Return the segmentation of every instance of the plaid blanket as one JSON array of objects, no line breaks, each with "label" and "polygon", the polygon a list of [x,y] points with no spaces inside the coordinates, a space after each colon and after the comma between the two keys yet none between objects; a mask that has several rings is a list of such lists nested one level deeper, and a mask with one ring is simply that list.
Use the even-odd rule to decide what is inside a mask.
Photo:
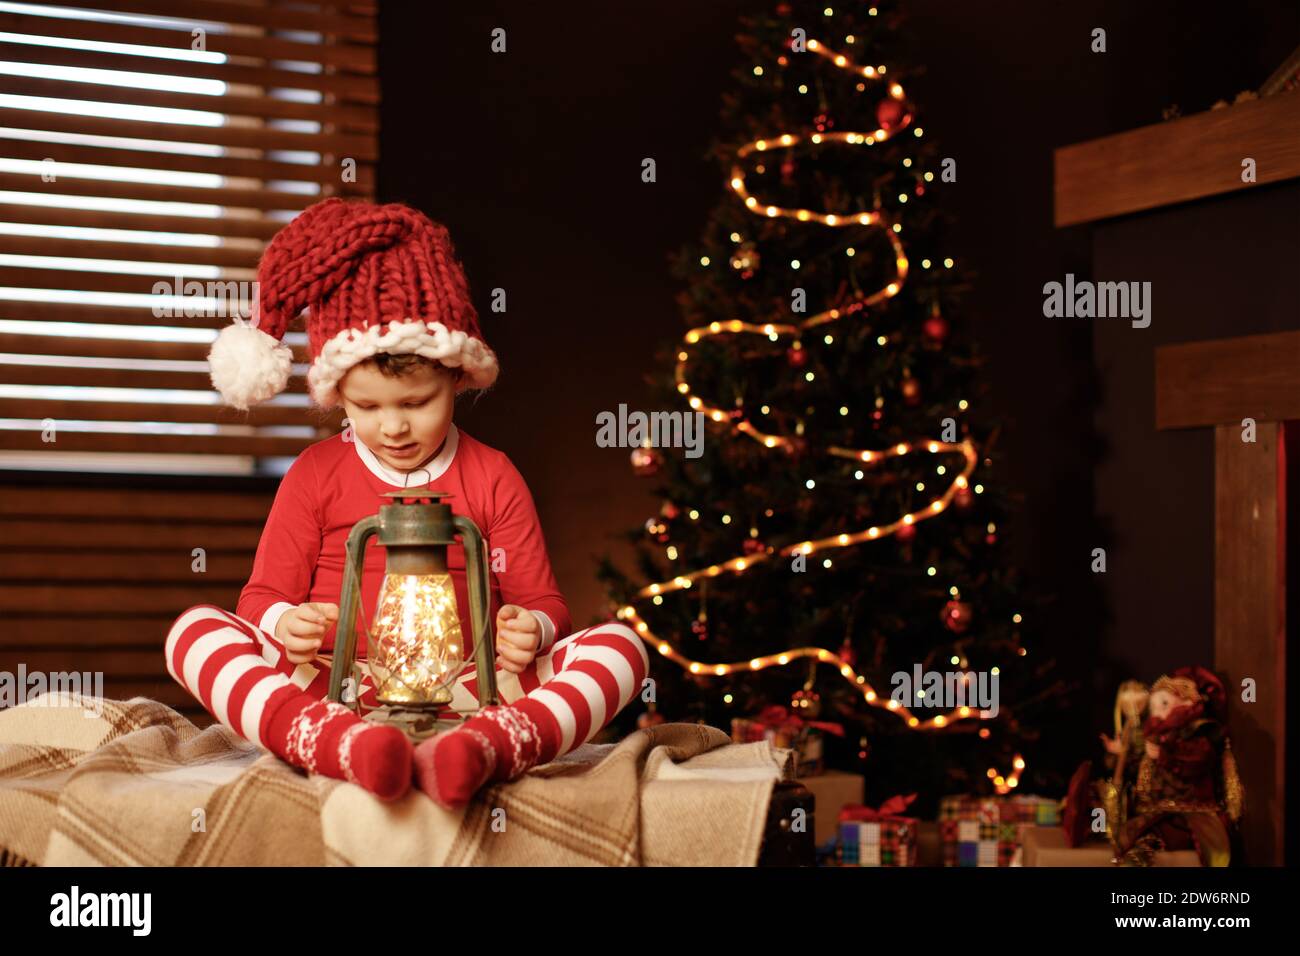
[{"label": "plaid blanket", "polygon": [[774,781],[793,777],[792,752],[765,743],[735,744],[718,728],[682,722],[634,732],[617,744],[587,745],[512,782],[485,788],[465,809],[447,812],[417,790],[388,805],[354,785],[298,770],[217,724],[202,730],[164,704],[144,698],[116,701],[55,693],[0,712],[0,864],[57,866],[428,865],[755,865]]}]

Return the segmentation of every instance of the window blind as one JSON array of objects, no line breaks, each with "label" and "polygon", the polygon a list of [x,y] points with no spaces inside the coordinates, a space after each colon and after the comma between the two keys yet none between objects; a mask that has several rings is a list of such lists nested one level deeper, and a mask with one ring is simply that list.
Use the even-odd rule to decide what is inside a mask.
[{"label": "window blind", "polygon": [[323,416],[307,405],[305,336],[299,320],[285,339],[294,351],[294,375],[285,394],[243,413],[222,406],[208,376],[206,354],[219,328],[251,313],[256,266],[266,241],[299,210],[328,195],[373,199],[378,125],[374,2],[255,0],[102,0],[61,6],[0,2],[0,468],[161,472],[255,473],[280,471],[306,445],[338,430],[341,412]]}]

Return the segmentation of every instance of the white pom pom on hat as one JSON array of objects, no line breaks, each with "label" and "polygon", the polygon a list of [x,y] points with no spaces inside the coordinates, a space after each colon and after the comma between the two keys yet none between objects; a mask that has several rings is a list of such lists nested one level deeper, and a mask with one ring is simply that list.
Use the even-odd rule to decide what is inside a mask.
[{"label": "white pom pom on hat", "polygon": [[292,352],[288,346],[252,325],[238,322],[221,329],[208,355],[211,381],[228,405],[241,410],[270,398],[284,390],[291,374]]}]

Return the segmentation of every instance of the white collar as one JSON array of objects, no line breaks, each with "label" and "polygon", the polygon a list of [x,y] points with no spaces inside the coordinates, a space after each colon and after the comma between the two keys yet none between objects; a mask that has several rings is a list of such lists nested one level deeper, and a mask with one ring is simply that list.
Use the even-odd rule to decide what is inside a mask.
[{"label": "white collar", "polygon": [[354,436],[353,444],[359,457],[369,470],[382,481],[397,488],[418,487],[440,478],[451,465],[458,446],[458,430],[452,422],[441,452],[426,464],[408,474],[394,470],[385,465],[365,444]]}]

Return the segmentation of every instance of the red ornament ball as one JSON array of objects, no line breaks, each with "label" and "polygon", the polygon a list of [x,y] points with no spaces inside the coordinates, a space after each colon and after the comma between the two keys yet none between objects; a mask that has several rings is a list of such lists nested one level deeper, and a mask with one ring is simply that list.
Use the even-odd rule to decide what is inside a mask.
[{"label": "red ornament ball", "polygon": [[668,520],[672,520],[678,517],[680,513],[679,509],[674,503],[666,501],[661,508],[661,516]]},{"label": "red ornament ball", "polygon": [[789,365],[794,368],[801,368],[805,366],[807,362],[807,352],[801,347],[791,347],[786,354]]},{"label": "red ornament ball", "polygon": [[907,106],[901,101],[890,97],[882,100],[877,106],[876,115],[879,127],[887,132],[892,132],[905,121],[907,114]]},{"label": "red ornament ball", "polygon": [[776,7],[776,13],[781,16],[788,16],[791,12],[791,6],[787,3],[779,3]]},{"label": "red ornament ball", "polygon": [[750,537],[743,542],[742,551],[747,555],[753,555],[767,552],[767,548],[766,544],[757,538]]},{"label": "red ornament ball", "polygon": [[903,524],[896,529],[895,534],[896,538],[901,542],[907,543],[912,541],[915,537],[916,531],[914,524]]},{"label": "red ornament ball", "polygon": [[902,381],[900,389],[903,398],[906,404],[913,406],[919,404],[921,397],[921,391],[920,386],[915,378],[909,377]]},{"label": "red ornament ball", "polygon": [[973,502],[973,495],[969,487],[960,487],[955,491],[953,500],[955,505],[958,509],[965,510],[969,508]]},{"label": "red ornament ball", "polygon": [[947,602],[941,613],[941,619],[946,627],[951,631],[958,634],[963,633],[968,629],[972,618],[972,610],[969,604],[954,599]]},{"label": "red ornament ball", "polygon": [[922,330],[925,337],[930,343],[941,344],[948,338],[950,330],[949,322],[937,311],[923,322]]}]

